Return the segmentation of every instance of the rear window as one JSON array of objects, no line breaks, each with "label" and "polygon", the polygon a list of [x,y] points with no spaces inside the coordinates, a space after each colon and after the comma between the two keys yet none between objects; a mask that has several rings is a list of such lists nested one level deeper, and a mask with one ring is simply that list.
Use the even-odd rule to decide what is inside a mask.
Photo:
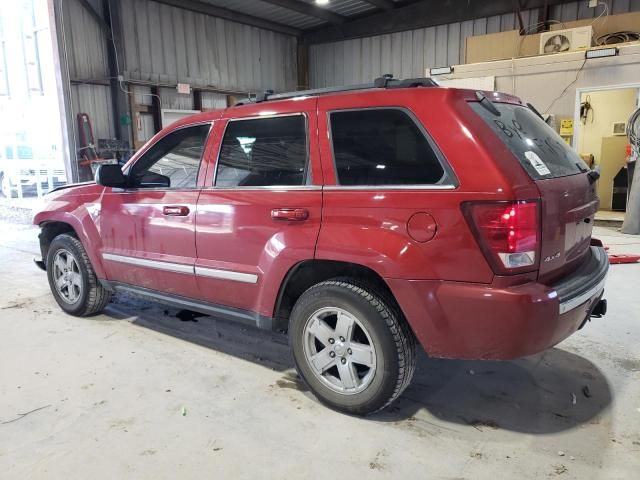
[{"label": "rear window", "polygon": [[517,105],[500,103],[493,104],[500,113],[499,117],[493,113],[479,102],[471,102],[470,106],[492,129],[511,151],[532,178],[536,180],[554,178],[578,174],[588,170],[587,166],[573,149],[548,125],[529,108]]},{"label": "rear window", "polygon": [[339,111],[330,113],[331,132],[335,162],[339,184],[351,186],[401,185],[428,185],[441,183],[445,178],[445,172],[434,149],[414,120],[403,110],[391,108]]}]

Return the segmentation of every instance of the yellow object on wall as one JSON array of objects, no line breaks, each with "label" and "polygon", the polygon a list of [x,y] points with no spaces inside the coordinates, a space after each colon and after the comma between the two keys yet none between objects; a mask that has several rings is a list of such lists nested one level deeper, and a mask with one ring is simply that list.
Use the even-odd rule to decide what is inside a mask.
[{"label": "yellow object on wall", "polygon": [[573,126],[573,119],[562,119],[560,123],[560,135],[563,136],[572,136],[574,131]]}]

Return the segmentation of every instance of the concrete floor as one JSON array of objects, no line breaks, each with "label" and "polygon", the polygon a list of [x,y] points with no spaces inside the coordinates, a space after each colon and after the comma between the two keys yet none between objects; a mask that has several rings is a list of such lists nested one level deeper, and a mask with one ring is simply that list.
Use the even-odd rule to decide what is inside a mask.
[{"label": "concrete floor", "polygon": [[[0,224],[0,403],[0,475],[1,479],[58,478],[135,478],[139,479],[232,478],[325,478],[333,474],[345,478],[534,478],[637,479],[640,468],[640,345],[638,341],[640,314],[640,265],[613,265],[608,282],[609,316],[595,321],[553,350],[513,362],[475,362],[432,360],[421,355],[415,380],[398,402],[385,412],[366,419],[348,417],[324,408],[300,385],[291,366],[285,338],[205,317],[181,322],[173,310],[129,297],[119,297],[103,315],[84,320],[63,314],[52,299],[44,274],[33,266],[30,259],[37,251],[34,228],[24,225]],[[617,251],[640,251],[640,240],[598,227],[595,232]]]}]

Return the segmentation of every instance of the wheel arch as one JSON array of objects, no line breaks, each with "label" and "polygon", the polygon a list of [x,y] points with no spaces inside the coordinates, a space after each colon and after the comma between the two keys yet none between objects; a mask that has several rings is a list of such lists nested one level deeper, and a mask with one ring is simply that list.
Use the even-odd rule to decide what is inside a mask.
[{"label": "wheel arch", "polygon": [[100,242],[90,242],[85,229],[81,223],[74,217],[68,214],[61,218],[52,218],[40,221],[38,224],[41,230],[39,236],[40,248],[43,261],[46,261],[48,251],[52,241],[59,235],[64,234],[70,234],[76,237],[84,246],[93,268],[98,278],[105,278],[104,270],[96,247]]},{"label": "wheel arch", "polygon": [[279,330],[286,330],[290,314],[298,298],[310,287],[323,281],[338,277],[348,277],[365,284],[384,296],[396,306],[401,313],[402,311],[392,291],[382,276],[370,268],[360,264],[341,261],[312,259],[302,261],[291,267],[281,283],[273,310],[274,327]]}]

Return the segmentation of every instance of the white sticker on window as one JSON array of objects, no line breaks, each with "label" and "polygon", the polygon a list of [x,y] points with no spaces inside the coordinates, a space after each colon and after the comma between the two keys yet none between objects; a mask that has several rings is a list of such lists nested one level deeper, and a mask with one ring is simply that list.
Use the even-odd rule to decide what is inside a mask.
[{"label": "white sticker on window", "polygon": [[531,151],[526,151],[524,154],[527,159],[539,175],[547,175],[551,173],[546,165],[535,152]]}]

